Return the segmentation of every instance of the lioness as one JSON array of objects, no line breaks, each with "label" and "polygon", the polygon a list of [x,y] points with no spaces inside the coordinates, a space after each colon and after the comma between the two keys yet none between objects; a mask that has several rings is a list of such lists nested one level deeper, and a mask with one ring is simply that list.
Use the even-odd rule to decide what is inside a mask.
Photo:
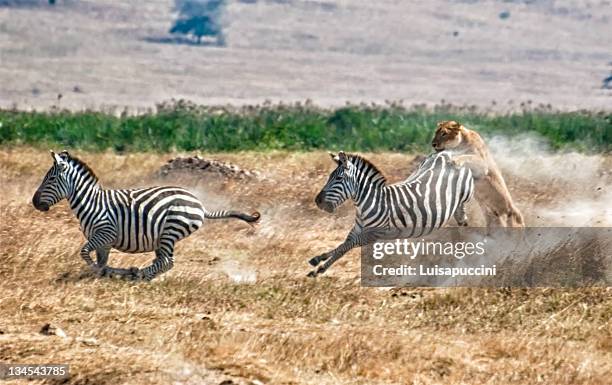
[{"label": "lioness", "polygon": [[475,184],[475,196],[484,212],[487,227],[524,227],[524,222],[521,213],[514,205],[501,173],[489,152],[481,136],[476,132],[468,129],[456,121],[443,121],[438,124],[432,143],[433,148],[437,151],[449,150],[453,154],[453,159],[457,164],[469,166],[473,173]]}]

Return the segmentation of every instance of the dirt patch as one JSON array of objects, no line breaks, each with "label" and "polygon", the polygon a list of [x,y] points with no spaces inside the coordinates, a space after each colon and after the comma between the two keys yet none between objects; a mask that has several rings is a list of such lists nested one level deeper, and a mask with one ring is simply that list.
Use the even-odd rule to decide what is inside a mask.
[{"label": "dirt patch", "polygon": [[179,157],[169,160],[167,164],[161,167],[157,174],[158,177],[167,177],[180,175],[186,172],[201,173],[201,174],[217,176],[230,179],[260,179],[260,173],[256,171],[246,170],[234,164],[211,159],[205,159],[197,156],[191,157]]}]

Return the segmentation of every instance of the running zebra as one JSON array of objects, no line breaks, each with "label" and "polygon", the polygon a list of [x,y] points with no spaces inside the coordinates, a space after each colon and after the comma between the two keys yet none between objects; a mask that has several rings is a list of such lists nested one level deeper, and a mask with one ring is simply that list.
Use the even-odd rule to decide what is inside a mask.
[{"label": "running zebra", "polygon": [[463,206],[473,195],[473,177],[469,168],[455,165],[446,152],[435,153],[427,157],[413,174],[404,181],[396,184],[387,185],[384,175],[370,162],[362,156],[341,152],[337,155],[329,154],[337,164],[337,168],[331,173],[327,182],[314,201],[321,210],[331,213],[345,201],[350,198],[356,206],[356,217],[354,226],[343,243],[335,249],[310,259],[309,263],[313,266],[318,266],[321,262],[327,261],[316,270],[311,271],[308,275],[312,277],[325,272],[330,266],[352,248],[365,245],[375,241],[377,237],[394,230],[412,237],[424,236],[446,224],[452,214],[460,226],[467,226],[467,217]]},{"label": "running zebra", "polygon": [[[53,163],[36,192],[32,201],[35,208],[41,211],[47,211],[53,205],[66,197],[73,212],[80,221],[81,229],[87,240],[80,252],[81,256],[94,271],[101,275],[111,275],[115,274],[133,279],[151,280],[158,275],[171,269],[174,263],[173,249],[176,242],[188,236],[202,226],[204,219],[237,218],[247,222],[256,222],[261,215],[256,212],[250,215],[232,211],[207,211],[193,194],[183,188],[166,186],[124,190],[108,190],[101,187],[95,174],[87,164],[65,151],[57,155],[52,151]],[[107,267],[108,256],[111,248],[130,253],[155,251],[156,257],[152,264],[142,269],[135,268],[125,269]],[[90,253],[96,251],[97,263],[93,263]]]}]

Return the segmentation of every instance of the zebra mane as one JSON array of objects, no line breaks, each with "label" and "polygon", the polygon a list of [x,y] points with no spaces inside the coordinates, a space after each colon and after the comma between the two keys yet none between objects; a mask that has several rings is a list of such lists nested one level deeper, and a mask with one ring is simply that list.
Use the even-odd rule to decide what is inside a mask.
[{"label": "zebra mane", "polygon": [[359,161],[363,163],[368,168],[372,169],[376,172],[382,177],[383,181],[386,185],[387,179],[384,173],[375,165],[369,160],[361,155],[349,153],[347,156],[351,162],[356,163]]},{"label": "zebra mane", "polygon": [[96,174],[95,173],[88,164],[83,161],[77,157],[69,154],[65,152],[61,155],[66,155],[68,162],[72,164],[82,168],[83,169],[89,174],[97,181],[99,180]]}]

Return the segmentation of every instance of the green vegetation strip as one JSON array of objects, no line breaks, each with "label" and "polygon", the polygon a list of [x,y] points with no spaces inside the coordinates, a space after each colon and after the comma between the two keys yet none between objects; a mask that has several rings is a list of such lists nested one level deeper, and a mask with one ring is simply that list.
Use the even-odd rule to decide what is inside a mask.
[{"label": "green vegetation strip", "polygon": [[281,105],[263,105],[239,108],[198,106],[180,101],[160,105],[144,114],[134,115],[112,111],[101,112],[91,111],[73,112],[56,109],[43,112],[0,109],[0,145],[18,144],[43,145],[65,148],[79,148],[87,150],[146,151],[193,150],[224,151],[283,149],[289,150],[340,149],[351,151],[427,151],[437,122],[443,120],[457,120],[487,136],[501,135],[512,137],[524,134],[534,134],[547,140],[553,149],[570,149],[589,152],[609,152],[612,147],[612,112],[558,112],[548,108],[532,109],[504,115],[479,112],[472,108],[460,108],[447,105],[429,109],[417,107],[356,105],[335,109],[321,109],[307,104]]}]

